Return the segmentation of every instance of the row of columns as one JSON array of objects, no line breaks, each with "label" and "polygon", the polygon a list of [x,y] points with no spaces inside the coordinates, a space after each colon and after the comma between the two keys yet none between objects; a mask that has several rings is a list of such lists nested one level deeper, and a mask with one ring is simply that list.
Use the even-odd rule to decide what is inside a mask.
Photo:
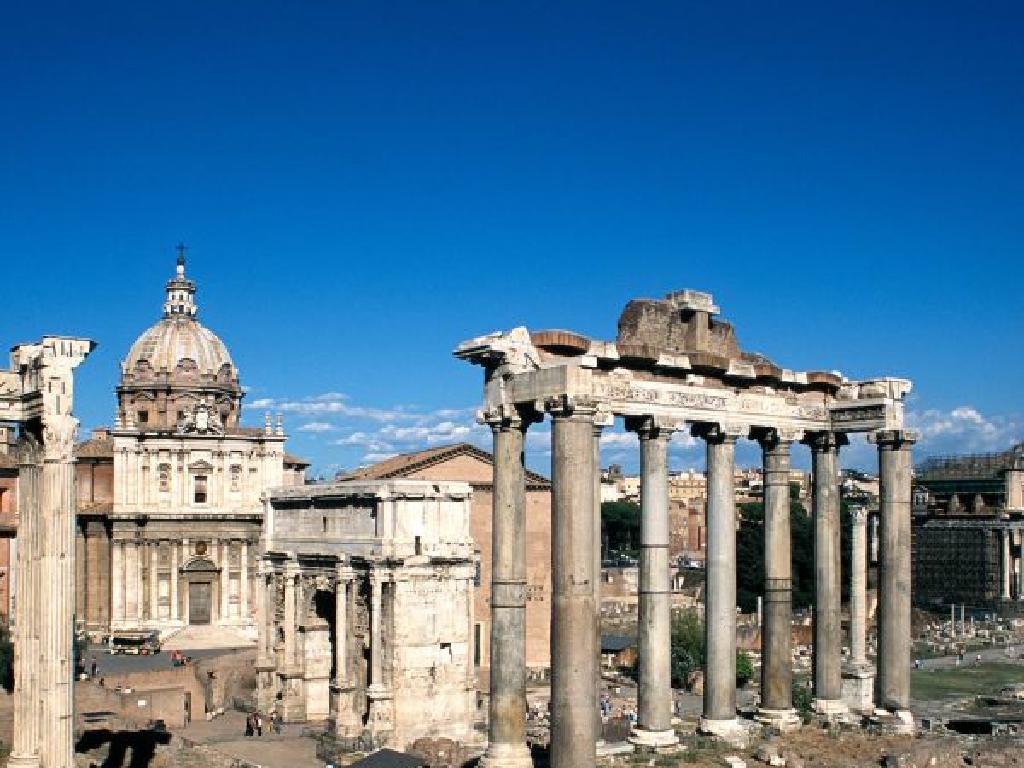
[{"label": "row of columns", "polygon": [[[184,616],[187,620],[187,609],[183,610],[179,602],[179,583],[182,579],[181,569],[189,558],[189,539],[170,541],[134,540],[116,540],[112,542],[111,590],[112,600],[111,612],[114,624],[162,620],[177,621]],[[242,540],[240,544],[238,619],[244,620],[250,616],[249,595],[250,582],[248,541]],[[229,618],[230,582],[229,542],[225,541],[218,545],[220,563],[219,586],[219,616],[221,620]],[[168,616],[161,616],[159,585],[162,570],[159,563],[159,549],[164,546],[169,547],[170,561],[168,568],[163,573],[168,579]],[[148,581],[143,577],[144,568],[148,573]]]},{"label": "row of columns", "polygon": [[[560,397],[544,403],[552,418],[552,558],[551,765],[558,768],[594,765],[597,726],[599,593],[599,498],[594,492],[594,478],[599,472],[599,436],[608,417],[591,404]],[[525,505],[523,447],[527,426],[542,417],[531,409],[506,406],[485,414],[494,436],[494,495],[489,746],[481,764],[490,768],[531,765],[525,737]],[[662,746],[673,744],[670,654],[671,627],[668,501],[668,442],[675,425],[646,417],[626,419],[640,439],[642,508],[638,644],[638,722],[632,739],[641,745]],[[705,440],[707,460],[707,541],[705,603],[705,672],[702,729],[729,738],[739,727],[736,715],[736,571],[735,444],[750,431],[719,424],[694,424],[693,434]],[[871,437],[878,447],[880,468],[879,653],[875,696],[878,706],[904,711],[909,703],[910,617],[910,433],[886,430]],[[791,445],[800,435],[773,428],[754,432],[762,447],[765,478],[765,592],[761,713],[766,719],[784,721],[794,717],[791,689],[791,569],[789,474]],[[812,449],[816,595],[814,642],[814,688],[818,710],[829,715],[843,709],[841,672],[839,448],[846,443],[845,434],[813,433],[805,441]],[[854,654],[863,660],[864,602],[854,608],[861,640]],[[867,548],[863,526],[857,525],[861,538],[858,548]]]}]

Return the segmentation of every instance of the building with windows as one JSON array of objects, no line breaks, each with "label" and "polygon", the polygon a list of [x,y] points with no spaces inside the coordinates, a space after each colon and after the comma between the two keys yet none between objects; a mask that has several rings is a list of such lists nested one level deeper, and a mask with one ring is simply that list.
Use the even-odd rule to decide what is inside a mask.
[{"label": "building with windows", "polygon": [[[223,341],[197,320],[196,283],[186,276],[183,252],[179,254],[175,275],[166,283],[162,318],[135,341],[121,365],[114,427],[95,429],[90,438],[76,447],[76,620],[94,637],[117,631],[156,630],[166,633],[192,625],[211,625],[238,630],[241,637],[256,638],[254,584],[262,519],[262,496],[265,488],[304,483],[307,462],[285,454],[286,437],[280,417],[272,424],[269,414],[259,428],[241,426],[242,389],[237,369]],[[17,460],[10,451],[0,448],[0,536],[0,597],[4,613],[18,590],[4,570],[16,549]]]}]

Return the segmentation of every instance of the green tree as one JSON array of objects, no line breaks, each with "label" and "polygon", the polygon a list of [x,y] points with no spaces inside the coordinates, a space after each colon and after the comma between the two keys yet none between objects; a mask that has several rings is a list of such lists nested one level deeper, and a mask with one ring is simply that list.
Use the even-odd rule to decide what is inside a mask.
[{"label": "green tree", "polygon": [[[705,636],[703,624],[697,612],[693,609],[674,615],[672,623],[671,644],[671,666],[672,686],[676,688],[687,688],[690,674],[704,666],[705,660]],[[738,651],[736,657],[736,685],[742,687],[752,680],[754,675],[753,663],[748,655],[742,651]]]},{"label": "green tree", "polygon": [[[762,502],[752,502],[739,506],[739,525],[737,533],[737,605],[745,612],[753,612],[756,608],[757,597],[763,594],[764,576],[764,508]],[[793,605],[794,609],[802,609],[811,606],[814,600],[813,526],[811,518],[800,502],[795,500],[791,491],[790,511]]]},{"label": "green tree", "polygon": [[673,616],[671,636],[671,671],[673,687],[686,688],[690,674],[704,664],[704,628],[700,618],[695,610],[688,610]]},{"label": "green tree", "polygon": [[753,679],[754,673],[753,664],[748,654],[741,650],[737,651],[736,662],[736,684],[738,688],[742,688]]},{"label": "green tree", "polygon": [[609,552],[614,551],[634,556],[638,555],[640,536],[640,506],[632,502],[622,501],[602,503],[601,507],[603,556],[607,556]]}]

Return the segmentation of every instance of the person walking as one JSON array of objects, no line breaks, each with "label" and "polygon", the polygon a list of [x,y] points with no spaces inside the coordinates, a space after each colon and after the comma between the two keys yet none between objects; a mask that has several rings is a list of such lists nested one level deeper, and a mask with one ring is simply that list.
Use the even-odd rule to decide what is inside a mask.
[{"label": "person walking", "polygon": [[248,713],[246,718],[245,735],[247,737],[252,737],[254,734],[253,717],[254,717],[252,713]]},{"label": "person walking", "polygon": [[257,712],[255,715],[255,728],[257,737],[261,737],[263,728],[262,718],[261,714]]},{"label": "person walking", "polygon": [[94,655],[91,660],[90,671],[91,672],[90,677],[94,679],[97,677],[98,669],[98,663],[97,659]]}]

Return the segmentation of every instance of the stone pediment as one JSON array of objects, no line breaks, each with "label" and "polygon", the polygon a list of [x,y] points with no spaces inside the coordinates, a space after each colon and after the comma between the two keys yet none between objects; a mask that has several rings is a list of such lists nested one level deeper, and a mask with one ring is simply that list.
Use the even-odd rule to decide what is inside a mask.
[{"label": "stone pediment", "polygon": [[188,466],[189,471],[193,473],[206,473],[214,471],[214,466],[210,463],[204,460],[198,460],[191,463]]}]

